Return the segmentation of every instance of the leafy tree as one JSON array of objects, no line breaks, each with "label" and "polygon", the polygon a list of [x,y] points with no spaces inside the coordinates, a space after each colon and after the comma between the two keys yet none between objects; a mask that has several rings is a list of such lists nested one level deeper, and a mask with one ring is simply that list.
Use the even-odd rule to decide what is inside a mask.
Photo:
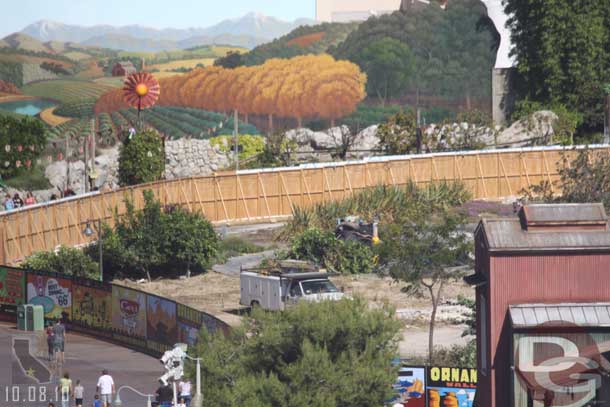
[{"label": "leafy tree", "polygon": [[575,203],[602,202],[607,210],[610,210],[610,154],[605,150],[596,150],[584,149],[579,151],[572,161],[564,154],[559,171],[559,180],[552,184],[548,181],[544,181],[528,190],[522,191],[524,201],[560,202]]},{"label": "leafy tree", "polygon": [[381,102],[382,107],[385,106],[386,101],[389,96],[399,96],[409,82],[414,71],[414,56],[408,46],[398,40],[388,37],[373,41],[369,45],[364,48],[360,54],[356,56],[356,62],[363,70],[367,75],[367,89],[369,96],[377,96]]},{"label": "leafy tree", "polygon": [[153,130],[143,130],[134,135],[132,139],[126,139],[120,150],[119,163],[119,181],[121,185],[133,185],[160,180],[165,168],[165,154],[163,142],[159,134]]},{"label": "leafy tree", "polygon": [[497,33],[492,25],[485,24],[488,20],[486,9],[479,0],[464,0],[457,2],[452,2],[446,10],[432,6],[415,13],[396,12],[391,14],[371,18],[359,25],[358,29],[352,32],[343,43],[329,49],[329,53],[339,59],[347,59],[357,63],[362,60],[363,51],[372,43],[389,37],[408,46],[414,57],[414,70],[408,91],[416,94],[416,107],[419,107],[419,97],[421,93],[451,97],[465,97],[467,108],[472,97],[491,97],[491,71],[494,64],[497,45]]},{"label": "leafy tree", "polygon": [[243,65],[243,58],[241,52],[236,52],[230,51],[223,57],[219,58],[214,61],[214,66],[219,66],[231,69],[236,68]]},{"label": "leafy tree", "polygon": [[202,359],[203,398],[210,405],[218,406],[279,407],[332,406],[336,407],[381,405],[392,396],[392,383],[396,380],[397,368],[391,363],[397,352],[397,342],[400,325],[389,308],[371,309],[363,299],[355,298],[336,302],[302,303],[282,313],[266,312],[258,309],[239,327],[232,330],[226,337],[219,334],[211,336],[203,329],[194,354]]},{"label": "leafy tree", "polygon": [[453,345],[448,348],[440,347],[436,347],[432,364],[436,366],[455,366],[476,368],[477,364],[477,355],[476,340],[472,340],[465,345]]},{"label": "leafy tree", "polygon": [[292,240],[290,249],[287,256],[292,258],[309,261],[323,266],[331,270],[342,273],[353,274],[366,274],[372,272],[374,267],[373,261],[374,255],[372,251],[368,246],[356,241],[345,241],[337,239],[332,231],[324,231],[315,228],[311,228],[296,236]]},{"label": "leafy tree", "polygon": [[561,0],[550,2],[542,0],[506,0],[506,12],[512,16],[509,21],[514,46],[513,53],[517,61],[518,78],[515,82],[520,97],[547,104],[564,104],[568,110],[580,112],[584,117],[584,126],[589,129],[600,129],[603,125],[603,105],[604,101],[603,86],[610,78],[610,61],[607,50],[610,49],[610,3],[604,0],[585,4],[568,0]]},{"label": "leafy tree", "polygon": [[28,269],[35,270],[59,273],[76,277],[80,277],[94,279],[99,279],[99,265],[90,258],[80,249],[61,246],[57,252],[52,251],[46,252],[38,252],[27,258],[21,263],[21,267]]},{"label": "leafy tree", "polygon": [[[218,251],[218,238],[210,222],[198,213],[191,213],[179,207],[165,208],[154,197],[152,191],[144,191],[145,206],[140,212],[136,210],[131,200],[125,199],[126,211],[124,216],[115,218],[115,230],[104,226],[104,264],[106,268],[125,277],[146,277],[149,281],[154,277],[161,276],[170,277],[192,272],[204,272]],[[98,247],[94,246],[90,249],[89,255],[94,256]]]},{"label": "leafy tree", "polygon": [[417,220],[405,219],[395,224],[389,225],[384,229],[384,243],[380,249],[382,258],[386,271],[396,280],[407,284],[403,290],[407,293],[415,293],[425,290],[430,296],[432,308],[429,330],[429,358],[431,364],[434,351],[434,334],[436,315],[445,284],[452,279],[457,279],[462,276],[463,267],[470,264],[472,246],[460,229],[463,222],[462,216],[446,210],[438,213],[423,211]]},{"label": "leafy tree", "polygon": [[34,161],[39,157],[46,145],[45,127],[41,121],[30,117],[16,118],[5,115],[0,115],[0,175],[3,177],[11,177],[17,175],[34,167]]},{"label": "leafy tree", "polygon": [[[389,154],[404,154],[417,151],[418,146],[417,139],[417,121],[415,116],[411,111],[399,113],[391,117],[387,122],[380,125],[378,129],[377,135],[381,147]],[[424,144],[422,139],[421,143]]]}]

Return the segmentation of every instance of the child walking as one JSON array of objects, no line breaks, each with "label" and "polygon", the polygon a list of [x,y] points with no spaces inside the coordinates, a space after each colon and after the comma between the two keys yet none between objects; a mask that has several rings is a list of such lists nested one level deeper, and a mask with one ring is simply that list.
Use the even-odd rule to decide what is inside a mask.
[{"label": "child walking", "polygon": [[83,407],[84,392],[84,388],[81,384],[80,380],[76,380],[76,385],[74,388],[74,393],[75,403],[76,407]]}]

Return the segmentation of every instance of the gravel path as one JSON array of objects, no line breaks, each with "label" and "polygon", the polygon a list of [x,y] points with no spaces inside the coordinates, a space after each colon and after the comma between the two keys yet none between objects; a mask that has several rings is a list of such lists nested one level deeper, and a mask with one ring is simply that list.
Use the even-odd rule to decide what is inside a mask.
[{"label": "gravel path", "polygon": [[232,277],[239,277],[241,267],[246,268],[250,268],[258,266],[263,259],[273,257],[275,250],[269,250],[258,253],[250,254],[229,258],[226,263],[212,266],[213,271]]}]

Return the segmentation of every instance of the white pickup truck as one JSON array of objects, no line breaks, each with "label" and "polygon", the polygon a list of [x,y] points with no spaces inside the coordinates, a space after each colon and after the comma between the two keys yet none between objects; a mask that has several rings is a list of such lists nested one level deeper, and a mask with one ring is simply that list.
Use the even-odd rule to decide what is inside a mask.
[{"label": "white pickup truck", "polygon": [[329,279],[329,274],[321,270],[316,271],[314,267],[305,262],[295,261],[282,261],[278,267],[251,269],[242,269],[240,275],[240,304],[246,306],[259,306],[266,310],[283,310],[287,307],[300,301],[318,302],[324,300],[339,300],[345,296]]}]

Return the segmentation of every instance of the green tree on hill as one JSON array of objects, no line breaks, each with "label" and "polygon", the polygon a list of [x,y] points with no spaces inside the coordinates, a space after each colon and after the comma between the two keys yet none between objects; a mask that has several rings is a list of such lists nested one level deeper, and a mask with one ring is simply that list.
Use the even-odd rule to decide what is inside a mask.
[{"label": "green tree on hill", "polygon": [[202,359],[203,397],[207,404],[222,407],[237,406],[260,407],[298,407],[315,406],[336,407],[359,406],[380,406],[392,396],[392,384],[396,381],[397,368],[392,366],[392,360],[396,356],[400,325],[391,309],[370,309],[362,299],[356,298],[337,302],[301,303],[285,312],[275,313],[254,309],[252,316],[227,336],[220,334],[211,336],[203,329],[194,354]]},{"label": "green tree on hill", "polygon": [[602,129],[604,121],[604,83],[610,82],[610,60],[608,52],[610,48],[610,1],[583,2],[567,0],[560,0],[551,2],[542,0],[506,0],[506,12],[513,16],[509,21],[514,45],[513,53],[518,63],[518,78],[515,82],[520,97],[550,105],[563,104],[570,110],[579,111],[584,117],[584,125],[590,129]]},{"label": "green tree on hill", "polygon": [[383,107],[388,97],[397,96],[404,90],[409,82],[414,71],[415,58],[407,45],[392,38],[386,37],[379,40],[375,40],[365,47],[357,57],[356,63],[362,68],[367,75],[367,89],[369,96],[376,96],[380,101]]}]

